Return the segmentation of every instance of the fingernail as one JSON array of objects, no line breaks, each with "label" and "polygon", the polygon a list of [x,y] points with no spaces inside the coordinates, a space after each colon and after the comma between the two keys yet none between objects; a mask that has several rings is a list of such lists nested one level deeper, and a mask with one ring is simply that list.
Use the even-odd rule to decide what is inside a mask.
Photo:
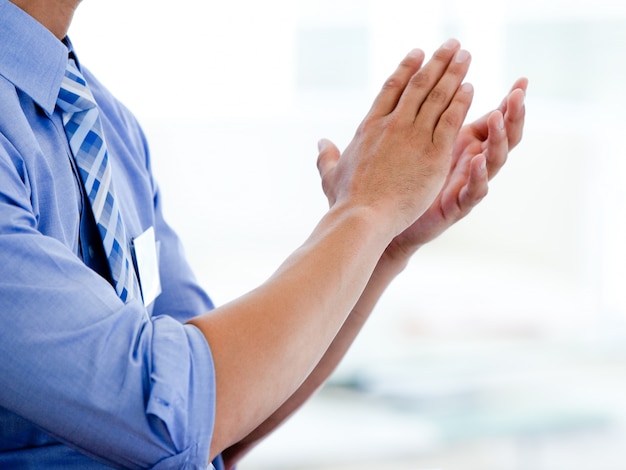
[{"label": "fingernail", "polygon": [[325,145],[325,141],[324,139],[320,139],[317,144],[318,150],[320,152],[324,149]]},{"label": "fingernail", "polygon": [[464,50],[459,50],[456,54],[454,60],[455,62],[460,63],[466,62],[470,57],[470,55],[468,51]]},{"label": "fingernail", "polygon": [[441,48],[446,49],[454,49],[460,45],[460,44],[458,41],[458,40],[451,38],[452,39],[448,39],[441,47]]},{"label": "fingernail", "polygon": [[473,91],[473,86],[469,83],[464,83],[461,87],[461,89],[463,92],[470,93]]},{"label": "fingernail", "polygon": [[419,58],[423,55],[423,51],[421,49],[417,48],[412,50],[408,53],[408,57]]}]

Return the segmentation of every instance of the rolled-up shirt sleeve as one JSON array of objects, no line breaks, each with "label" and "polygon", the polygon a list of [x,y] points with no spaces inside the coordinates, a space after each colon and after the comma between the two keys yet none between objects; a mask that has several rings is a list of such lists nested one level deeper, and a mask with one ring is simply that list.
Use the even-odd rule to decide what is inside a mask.
[{"label": "rolled-up shirt sleeve", "polygon": [[[0,333],[0,405],[30,422],[67,445],[104,463],[123,468],[206,468],[213,425],[215,399],[214,370],[210,351],[205,339],[197,329],[164,315],[147,320],[143,306],[138,300],[123,304],[105,281],[87,268],[58,242],[45,236],[27,233],[0,234],[0,252],[4,256],[0,268],[0,315],[2,322]],[[0,206],[0,217],[6,216],[6,203]]]}]

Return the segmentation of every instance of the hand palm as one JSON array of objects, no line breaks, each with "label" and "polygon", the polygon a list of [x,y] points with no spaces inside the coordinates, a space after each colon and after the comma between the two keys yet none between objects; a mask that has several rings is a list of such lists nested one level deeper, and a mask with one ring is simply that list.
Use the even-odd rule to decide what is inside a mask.
[{"label": "hand palm", "polygon": [[474,206],[486,195],[489,181],[505,163],[508,153],[521,139],[524,116],[523,98],[528,83],[524,78],[516,82],[511,92],[503,101],[498,109],[463,127],[460,131],[453,150],[449,174],[440,192],[431,205],[419,219],[393,240],[388,250],[398,251],[403,255],[412,254],[416,249],[437,237],[449,227],[469,213]]}]

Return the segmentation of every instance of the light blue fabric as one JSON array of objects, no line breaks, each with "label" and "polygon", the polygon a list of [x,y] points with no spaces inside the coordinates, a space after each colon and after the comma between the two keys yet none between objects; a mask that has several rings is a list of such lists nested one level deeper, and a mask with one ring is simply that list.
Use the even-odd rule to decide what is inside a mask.
[{"label": "light blue fabric", "polygon": [[97,101],[115,178],[115,189],[129,236],[134,238],[153,225],[160,248],[159,258],[162,292],[147,313],[139,299],[123,304],[108,280],[100,275],[101,261],[93,249],[98,231],[86,215],[85,200],[55,102],[67,63],[68,47],[11,2],[0,1],[0,468],[95,469],[110,466],[125,468],[189,469],[206,468],[214,421],[215,387],[212,357],[205,339],[195,327],[183,325],[184,321],[213,307],[209,298],[197,284],[183,254],[179,239],[162,218],[160,196],[151,172],[148,150],[142,132],[134,118],[84,67],[80,67]]}]

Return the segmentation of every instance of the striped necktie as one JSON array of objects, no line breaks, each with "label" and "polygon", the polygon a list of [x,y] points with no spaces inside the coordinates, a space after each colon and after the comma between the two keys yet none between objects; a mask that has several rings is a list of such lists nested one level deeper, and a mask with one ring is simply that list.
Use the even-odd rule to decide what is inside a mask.
[{"label": "striped necktie", "polygon": [[73,154],[101,236],[105,253],[109,263],[113,285],[119,297],[125,302],[138,296],[138,285],[130,255],[130,251],[124,226],[113,189],[110,163],[98,110],[95,100],[74,60],[70,58],[57,100],[57,106],[61,109],[64,128]]}]

